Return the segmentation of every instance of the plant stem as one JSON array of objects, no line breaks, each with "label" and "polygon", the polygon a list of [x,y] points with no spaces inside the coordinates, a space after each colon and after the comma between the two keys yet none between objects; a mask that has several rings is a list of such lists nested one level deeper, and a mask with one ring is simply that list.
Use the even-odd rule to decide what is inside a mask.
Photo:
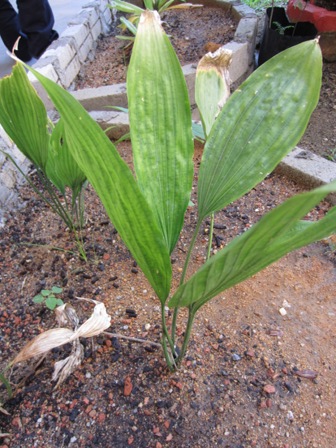
[{"label": "plant stem", "polygon": [[178,366],[182,361],[186,353],[190,337],[194,319],[195,318],[196,310],[195,311],[193,307],[191,304],[188,308],[189,313],[188,315],[188,319],[186,327],[186,329],[182,346],[181,351],[176,362]]},{"label": "plant stem", "polygon": [[[74,225],[73,221],[66,208],[62,204],[54,191],[52,183],[48,179],[38,167],[36,171],[39,178],[50,197],[53,205],[53,209],[60,217],[69,228],[72,232],[74,229]],[[44,195],[40,194],[41,197],[44,198]]]},{"label": "plant stem", "polygon": [[[172,339],[169,334],[166,323],[165,314],[165,305],[164,302],[161,306],[162,332],[163,330],[162,341],[162,347],[164,352],[165,358],[170,369],[170,370],[174,370],[176,366],[175,363],[175,358],[176,356],[174,343]],[[168,341],[170,348],[170,354],[167,348],[167,341]]]},{"label": "plant stem", "polygon": [[[187,271],[188,266],[190,261],[191,254],[194,247],[197,236],[201,225],[201,221],[198,221],[195,228],[188,250],[186,258],[181,276],[180,283],[181,286],[184,283]],[[179,303],[176,308],[174,310],[172,324],[171,334],[172,338],[173,346],[175,346],[175,340],[176,330],[177,320],[179,309]]]},{"label": "plant stem", "polygon": [[212,241],[213,237],[214,223],[214,213],[212,213],[211,216],[210,226],[209,241],[207,255],[207,260],[209,259],[211,255]]}]

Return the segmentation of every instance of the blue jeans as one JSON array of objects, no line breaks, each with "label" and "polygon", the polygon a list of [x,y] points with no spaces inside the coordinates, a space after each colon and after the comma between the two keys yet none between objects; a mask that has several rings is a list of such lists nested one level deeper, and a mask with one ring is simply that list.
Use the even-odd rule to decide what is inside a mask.
[{"label": "blue jeans", "polygon": [[18,14],[14,9],[8,0],[0,0],[0,35],[5,45],[9,51],[12,51],[14,44],[19,36],[21,36],[18,48],[15,53],[18,57],[24,61],[29,61],[32,57],[39,58],[53,40],[58,38],[57,32],[52,29],[54,22],[54,17],[50,6],[47,0],[17,0]]}]

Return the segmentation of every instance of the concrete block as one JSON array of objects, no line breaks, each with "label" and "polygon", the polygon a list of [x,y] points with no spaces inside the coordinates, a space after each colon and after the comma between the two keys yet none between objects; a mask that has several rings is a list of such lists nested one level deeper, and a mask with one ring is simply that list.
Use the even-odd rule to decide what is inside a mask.
[{"label": "concrete block", "polygon": [[[38,72],[49,79],[53,80],[54,82],[58,82],[59,80],[58,74],[56,72],[52,64],[51,64],[48,59],[47,64],[43,65],[35,64],[32,68],[36,68]],[[30,72],[28,74],[28,79],[33,82],[37,80],[36,79],[34,75]]]},{"label": "concrete block", "polygon": [[98,111],[93,111],[89,113],[93,119],[100,125],[103,130],[109,129],[107,132],[108,137],[113,140],[117,140],[129,132],[129,121],[128,114],[126,113],[114,111],[110,112]]},{"label": "concrete block", "polygon": [[66,70],[67,68],[77,56],[75,47],[74,46],[67,43],[66,45],[60,46],[56,49],[56,53],[59,63],[59,68],[62,70]]},{"label": "concrete block", "polygon": [[65,89],[69,88],[72,83],[78,74],[80,70],[81,66],[80,61],[78,55],[76,55],[65,69],[59,71],[59,75],[61,84]]},{"label": "concrete block", "polygon": [[25,173],[25,166],[27,166],[31,163],[22,152],[18,149],[16,145],[13,144],[10,150],[11,155],[18,164],[22,169]]},{"label": "concrete block", "polygon": [[0,148],[4,150],[6,150],[11,147],[14,146],[12,141],[9,137],[1,125],[0,127]]},{"label": "concrete block", "polygon": [[240,21],[235,34],[234,39],[235,42],[242,43],[247,42],[248,46],[249,60],[249,65],[253,64],[254,56],[254,52],[256,45],[256,40],[258,29],[258,17],[251,17],[249,18],[242,18]]},{"label": "concrete block", "polygon": [[85,109],[89,111],[98,110],[106,110],[107,108],[112,106],[127,107],[126,84],[117,84],[117,85],[98,87],[100,88],[89,88],[76,91],[72,92],[73,96],[82,104]]},{"label": "concrete block", "polygon": [[81,15],[87,19],[90,27],[90,29],[92,29],[100,18],[99,13],[94,7],[89,7],[87,8],[83,8],[82,12],[80,13],[80,17]]},{"label": "concrete block", "polygon": [[16,192],[1,184],[1,172],[0,174],[0,227],[4,227],[5,222],[4,219],[4,212],[8,210],[13,206],[17,204],[18,200],[18,196]]},{"label": "concrete block", "polygon": [[113,20],[113,16],[112,9],[108,7],[107,7],[102,11],[101,12],[101,20],[104,20],[107,24],[111,24],[114,19]]},{"label": "concrete block", "polygon": [[1,174],[1,181],[2,185],[9,189],[13,189],[15,187],[16,181],[16,176],[14,170],[15,169],[5,169],[7,170],[3,170]]},{"label": "concrete block", "polygon": [[233,5],[234,7],[232,10],[234,17],[239,20],[240,19],[244,17],[256,17],[256,14],[254,10],[248,6],[244,4],[240,3],[236,3]]},{"label": "concrete block", "polygon": [[[6,160],[6,157],[4,153],[0,151],[0,171],[1,173],[1,169],[4,164]],[[1,141],[0,143],[0,149],[6,151],[7,151],[7,148],[3,147],[1,147]]]},{"label": "concrete block", "polygon": [[99,20],[92,26],[91,30],[91,34],[95,42],[98,38],[102,33],[102,24],[100,20]]},{"label": "concrete block", "polygon": [[48,65],[53,65],[51,66],[57,65],[58,61],[55,48],[50,50],[47,50],[41,57],[33,66],[34,69],[39,69],[44,67]]},{"label": "concrete block", "polygon": [[77,51],[78,57],[80,62],[83,63],[87,60],[88,56],[95,45],[95,43],[91,34],[89,34],[89,36],[87,38],[78,49]]},{"label": "concrete block", "polygon": [[195,104],[195,80],[197,64],[189,64],[187,65],[182,67],[183,73],[185,77],[186,82],[188,91],[190,104],[193,105]]},{"label": "concrete block", "polygon": [[[334,180],[336,180],[336,163],[330,161],[318,156],[310,151],[297,147],[287,156],[286,156],[276,169],[276,171],[287,176],[296,182],[310,189],[329,183]],[[332,194],[328,196],[328,200],[334,204],[336,204],[336,194]]]},{"label": "concrete block", "polygon": [[61,35],[61,38],[67,38],[74,39],[75,43],[78,48],[85,42],[88,37],[90,33],[90,31],[89,26],[83,25],[85,24],[79,24],[81,25],[76,25],[68,26],[65,30]]},{"label": "concrete block", "polygon": [[[41,99],[44,103],[47,110],[52,109],[53,105],[48,96],[46,92],[35,76],[28,72],[28,77],[31,82],[32,86],[34,87]],[[49,79],[50,79],[57,83],[60,83],[60,78],[52,64],[45,65],[47,66],[37,68],[37,71]]]},{"label": "concrete block", "polygon": [[248,43],[240,43],[232,41],[225,45],[224,44],[224,48],[232,51],[232,62],[229,68],[229,72],[231,81],[233,83],[242,78],[247,72],[249,68],[250,64],[250,57],[248,49]]}]

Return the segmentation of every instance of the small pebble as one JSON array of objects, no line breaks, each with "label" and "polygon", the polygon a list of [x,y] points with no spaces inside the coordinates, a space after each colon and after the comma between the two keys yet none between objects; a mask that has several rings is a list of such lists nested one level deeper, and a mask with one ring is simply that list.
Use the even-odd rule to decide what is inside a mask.
[{"label": "small pebble", "polygon": [[288,411],[287,414],[287,419],[291,421],[295,420],[294,419],[294,415],[292,411]]},{"label": "small pebble", "polygon": [[283,316],[287,315],[287,313],[286,309],[282,307],[282,308],[279,309],[279,313]]},{"label": "small pebble", "polygon": [[235,361],[240,361],[241,359],[241,358],[238,354],[234,353],[232,356],[232,360]]},{"label": "small pebble", "polygon": [[273,394],[277,391],[276,390],[275,386],[271,384],[266,384],[268,385],[265,385],[263,389],[264,391],[265,392],[269,394]]}]

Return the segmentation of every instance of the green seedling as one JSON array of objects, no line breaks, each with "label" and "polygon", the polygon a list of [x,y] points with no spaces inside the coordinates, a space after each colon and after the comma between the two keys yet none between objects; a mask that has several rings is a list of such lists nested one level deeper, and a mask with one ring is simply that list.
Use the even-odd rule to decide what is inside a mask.
[{"label": "green seedling", "polygon": [[37,295],[33,298],[33,302],[37,304],[41,304],[44,303],[47,308],[51,310],[53,310],[58,306],[60,306],[64,304],[63,300],[55,296],[57,295],[61,293],[62,293],[63,289],[59,287],[55,286],[54,286],[49,290],[43,290]]},{"label": "green seedling", "polygon": [[0,149],[14,164],[34,190],[42,199],[63,221],[73,234],[81,257],[86,261],[86,255],[78,228],[82,228],[84,224],[84,191],[87,184],[85,175],[81,170],[68,149],[68,142],[62,118],[54,125],[48,117],[46,109],[42,101],[29,81],[23,68],[17,66],[11,75],[0,80],[0,124],[17,147],[32,163],[36,171],[38,182],[33,182],[29,176],[25,175],[10,154]]}]

